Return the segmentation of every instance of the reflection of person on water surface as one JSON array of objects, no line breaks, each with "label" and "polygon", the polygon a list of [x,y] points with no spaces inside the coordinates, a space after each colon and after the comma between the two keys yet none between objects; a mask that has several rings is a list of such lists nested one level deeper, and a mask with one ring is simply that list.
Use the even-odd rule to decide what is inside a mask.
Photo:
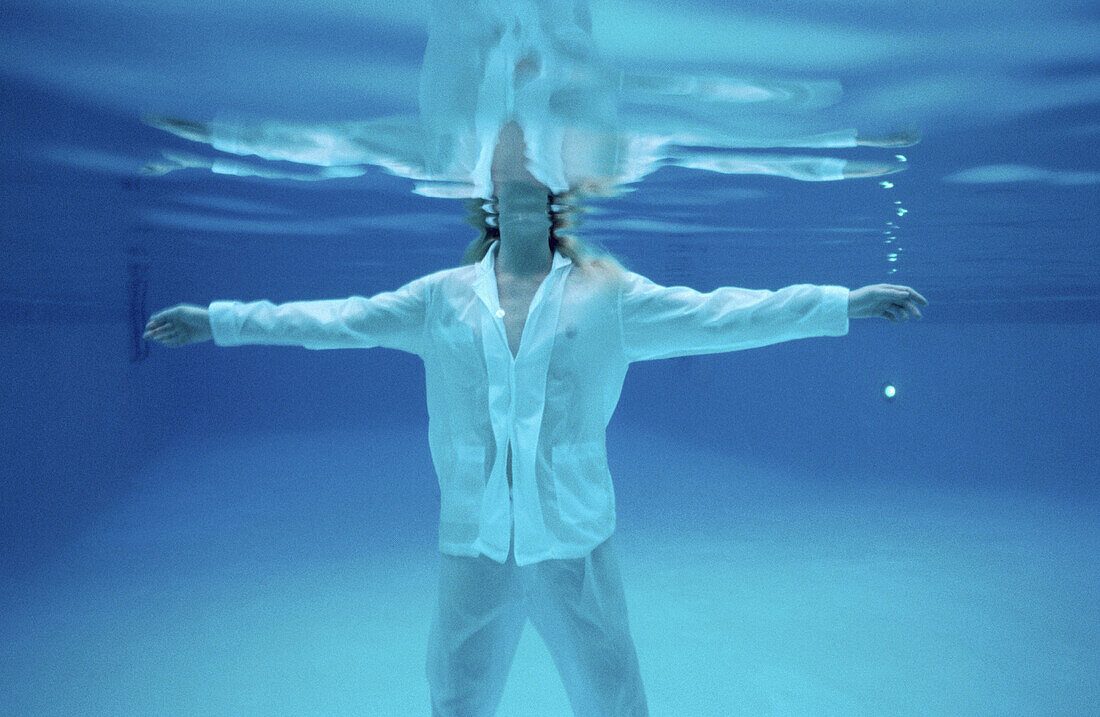
[{"label": "reflection of person on water surface", "polygon": [[524,132],[530,173],[556,194],[568,190],[606,194],[668,165],[733,174],[764,174],[806,181],[827,181],[890,174],[906,167],[895,159],[851,160],[842,157],[747,151],[756,150],[910,146],[919,139],[914,132],[863,138],[853,129],[821,131],[812,110],[837,101],[838,84],[830,81],[799,82],[649,74],[607,69],[592,38],[587,0],[488,0],[481,2],[435,1],[420,75],[419,116],[351,121],[306,123],[275,120],[202,122],[147,116],[147,123],[228,154],[321,167],[299,173],[284,168],[268,169],[171,153],[145,167],[149,175],[204,165],[216,172],[263,176],[265,171],[303,180],[360,175],[371,164],[416,181],[416,192],[438,197],[493,197],[489,169],[496,138],[504,124],[515,121]]},{"label": "reflection of person on water surface", "polygon": [[415,353],[424,360],[429,418],[428,438],[440,488],[438,599],[431,624],[426,667],[434,715],[492,715],[496,710],[525,623],[529,618],[550,652],[576,715],[646,715],[647,707],[612,538],[616,523],[615,493],[606,458],[605,433],[631,362],[751,348],[804,337],[844,335],[851,318],[880,316],[896,321],[918,316],[925,299],[909,287],[878,284],[850,291],[840,286],[793,285],[774,292],[726,287],[704,294],[687,287],[663,287],[555,230],[554,194],[528,170],[523,130],[509,122],[500,131],[489,167],[498,226],[470,244],[465,264],[416,279],[396,290],[369,297],[283,303],[216,301],[205,307],[183,304],[158,312],[149,320],[145,336],[171,347],[211,339],[218,345],[265,344],[296,345],[313,349],[388,347]]}]

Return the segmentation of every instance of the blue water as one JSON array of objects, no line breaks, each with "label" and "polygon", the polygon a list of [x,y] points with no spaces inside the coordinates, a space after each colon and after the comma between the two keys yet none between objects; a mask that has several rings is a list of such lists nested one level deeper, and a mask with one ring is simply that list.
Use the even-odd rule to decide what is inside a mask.
[{"label": "blue water", "polygon": [[[906,283],[930,299],[921,322],[853,321],[849,336],[633,365],[607,439],[617,499],[619,563],[652,715],[1088,715],[1100,700],[1100,587],[1098,358],[1100,354],[1100,233],[1094,209],[1100,184],[1100,15],[1090,2],[929,2],[629,3],[592,0],[592,39],[609,74],[695,84],[689,93],[619,95],[623,132],[680,134],[675,159],[657,162],[617,195],[587,200],[580,233],[662,285],[779,287],[794,283]],[[463,201],[416,194],[418,180],[374,162],[288,162],[286,137],[240,155],[166,130],[153,117],[227,128],[310,126],[330,142],[350,125],[394,128],[390,148],[405,149],[429,32],[427,3],[286,1],[122,5],[100,0],[4,1],[0,21],[0,232],[5,271],[0,282],[0,437],[0,715],[417,715],[430,711],[423,659],[436,591],[439,493],[427,447],[423,367],[415,357],[385,350],[316,352],[274,347],[168,349],[136,340],[135,328],[163,306],[233,298],[282,300],[370,295],[455,263],[472,237]],[[565,693],[547,649],[529,626],[519,646],[499,715],[569,715]],[[698,167],[751,155],[828,157],[905,171],[829,182]],[[912,132],[921,142],[908,147],[731,147],[730,137],[813,135],[848,128],[867,138]]]}]

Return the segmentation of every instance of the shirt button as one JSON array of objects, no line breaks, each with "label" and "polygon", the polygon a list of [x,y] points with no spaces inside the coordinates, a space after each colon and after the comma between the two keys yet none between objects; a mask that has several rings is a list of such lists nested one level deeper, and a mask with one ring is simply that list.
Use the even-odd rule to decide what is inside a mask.
[{"label": "shirt button", "polygon": [[499,318],[503,318],[505,315],[505,311],[502,309],[498,309],[496,312],[496,316]]}]

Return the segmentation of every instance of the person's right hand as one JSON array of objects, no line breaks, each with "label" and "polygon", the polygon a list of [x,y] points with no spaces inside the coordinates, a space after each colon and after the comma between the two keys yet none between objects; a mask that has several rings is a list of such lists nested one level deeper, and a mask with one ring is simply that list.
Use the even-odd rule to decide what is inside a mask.
[{"label": "person's right hand", "polygon": [[190,343],[204,341],[212,339],[212,332],[207,308],[184,303],[155,313],[148,322],[143,338],[154,340],[171,347],[181,346]]}]

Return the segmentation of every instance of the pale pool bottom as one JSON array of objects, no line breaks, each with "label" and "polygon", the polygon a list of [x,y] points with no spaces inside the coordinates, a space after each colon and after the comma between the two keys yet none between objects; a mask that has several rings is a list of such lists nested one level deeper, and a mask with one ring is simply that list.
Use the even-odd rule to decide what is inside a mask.
[{"label": "pale pool bottom", "polygon": [[[1094,675],[1100,672],[1096,534],[1090,507],[936,491],[804,492],[809,483],[742,484],[745,503],[730,508],[725,524],[668,511],[668,501],[653,501],[662,519],[619,528],[616,537],[630,623],[652,715],[775,715],[1085,714],[1100,698]],[[175,505],[161,495],[156,502],[191,526],[186,535],[164,526],[154,535],[132,533],[134,515],[150,516],[149,504],[90,536],[35,579],[4,590],[0,631],[0,713],[16,715],[346,715],[425,715],[430,712],[424,665],[429,623],[436,596],[439,557],[430,542],[397,537],[364,554],[350,550],[364,535],[348,536],[338,552],[322,547],[326,514],[310,505],[316,521],[283,523],[284,500],[270,499],[225,506],[225,513],[200,515],[181,486]],[[570,715],[566,693],[548,652],[529,623],[523,632],[498,715]]]}]

